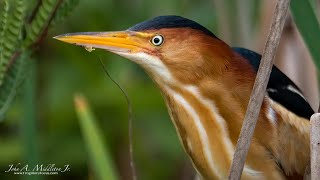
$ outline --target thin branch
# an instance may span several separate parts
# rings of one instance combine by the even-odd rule
[[[229,174],[229,180],[239,180],[241,177],[244,165],[254,131],[256,125],[260,110],[266,90],[267,85],[270,75],[276,51],[279,44],[287,13],[290,2],[290,0],[279,0],[276,6],[274,14],[272,23],[259,68],[254,85],[243,124],[237,144]]]
[[[320,175],[320,133],[320,113],[316,113],[311,117],[311,121],[310,140],[310,146],[311,154],[310,152],[311,160],[311,179],[314,180],[319,179]]]

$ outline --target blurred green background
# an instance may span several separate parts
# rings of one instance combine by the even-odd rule
[[[267,9],[268,0],[249,0],[243,1],[244,7],[236,0],[197,0],[166,0],[158,1],[136,0],[79,0],[78,4],[67,18],[51,27],[48,34],[32,56],[32,67],[26,74],[26,84],[19,86],[18,96],[0,126],[0,179],[96,179],[89,158],[75,109],[73,100],[75,93],[81,93],[89,100],[90,108],[95,116],[105,144],[120,179],[130,179],[128,136],[127,104],[122,93],[105,74],[99,62],[99,57],[105,63],[113,78],[127,91],[133,107],[134,155],[137,171],[138,179],[186,179],[194,179],[195,173],[181,146],[177,135],[168,115],[164,102],[159,91],[144,71],[135,64],[125,59],[104,51],[98,50],[88,53],[85,49],[57,41],[51,37],[57,35],[71,32],[92,31],[105,31],[124,30],[137,23],[155,16],[172,14],[187,17],[205,26],[233,46],[244,46],[261,52],[262,45],[255,41],[262,41],[258,36],[267,36],[263,31],[264,25],[269,23],[264,21],[264,9],[271,17],[272,11]],[[4,172],[10,164],[55,164],[60,167],[69,164],[71,171],[54,176],[19,176]],[[312,0],[313,7],[317,8],[317,2]],[[38,2],[33,0],[29,4]]]

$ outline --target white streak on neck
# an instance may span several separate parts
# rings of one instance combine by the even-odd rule
[[[193,148],[192,143],[189,137],[187,137],[186,140],[189,150],[192,152]]]
[[[163,63],[160,59],[155,56],[152,56],[146,53],[140,52],[136,53],[132,53],[114,52],[121,56],[131,60],[136,63],[142,66],[146,71],[151,73],[152,78],[156,81],[168,82],[172,83],[175,81],[172,75],[168,69]]]
[[[193,108],[180,94],[176,93],[171,90],[169,90],[169,92],[172,96],[179,104],[183,106],[186,111],[187,112],[188,112],[192,119],[195,124],[195,126],[197,129],[201,143],[203,151],[210,169],[211,169],[211,171],[219,177],[219,179],[223,178],[219,172],[219,168],[216,165],[213,159],[211,152],[213,150],[211,150],[208,136],[199,116],[195,110]]]
[[[233,155],[234,151],[234,147],[229,136],[227,127],[225,119],[219,114],[218,109],[213,101],[205,98],[202,96],[198,90],[198,88],[194,86],[186,86],[185,89],[189,91],[191,93],[206,107],[210,110],[212,115],[217,122],[216,124],[218,125],[223,135],[222,134],[222,138],[228,154],[228,158],[231,162]]]
[[[217,107],[213,101],[208,99],[207,99],[200,94],[197,87],[193,86],[186,86],[185,89],[192,93],[204,106],[209,107],[210,110],[213,116],[217,122],[217,125],[220,126],[220,129],[223,135],[221,136],[223,139],[224,144],[228,154],[228,159],[231,163],[235,149],[229,136],[228,129],[225,119],[223,118],[219,112]],[[260,179],[264,179],[263,174],[262,172],[257,171],[253,169],[249,166],[245,164],[243,171],[251,176],[255,176],[255,177]]]

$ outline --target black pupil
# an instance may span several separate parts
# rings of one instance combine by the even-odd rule
[[[153,40],[155,44],[161,43],[160,42],[160,38],[156,37],[157,38],[153,38],[155,39]]]

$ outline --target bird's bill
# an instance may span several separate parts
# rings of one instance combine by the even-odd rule
[[[146,34],[137,32],[129,31],[118,31],[116,32],[85,32],[73,33],[65,34],[54,37],[54,38],[67,43],[76,44],[74,45],[84,46],[87,50],[91,50],[94,48],[104,49],[113,52],[124,52],[122,53],[129,52],[133,52],[138,51],[144,48],[143,43],[139,42],[139,38],[136,37],[144,37],[149,36]]]

